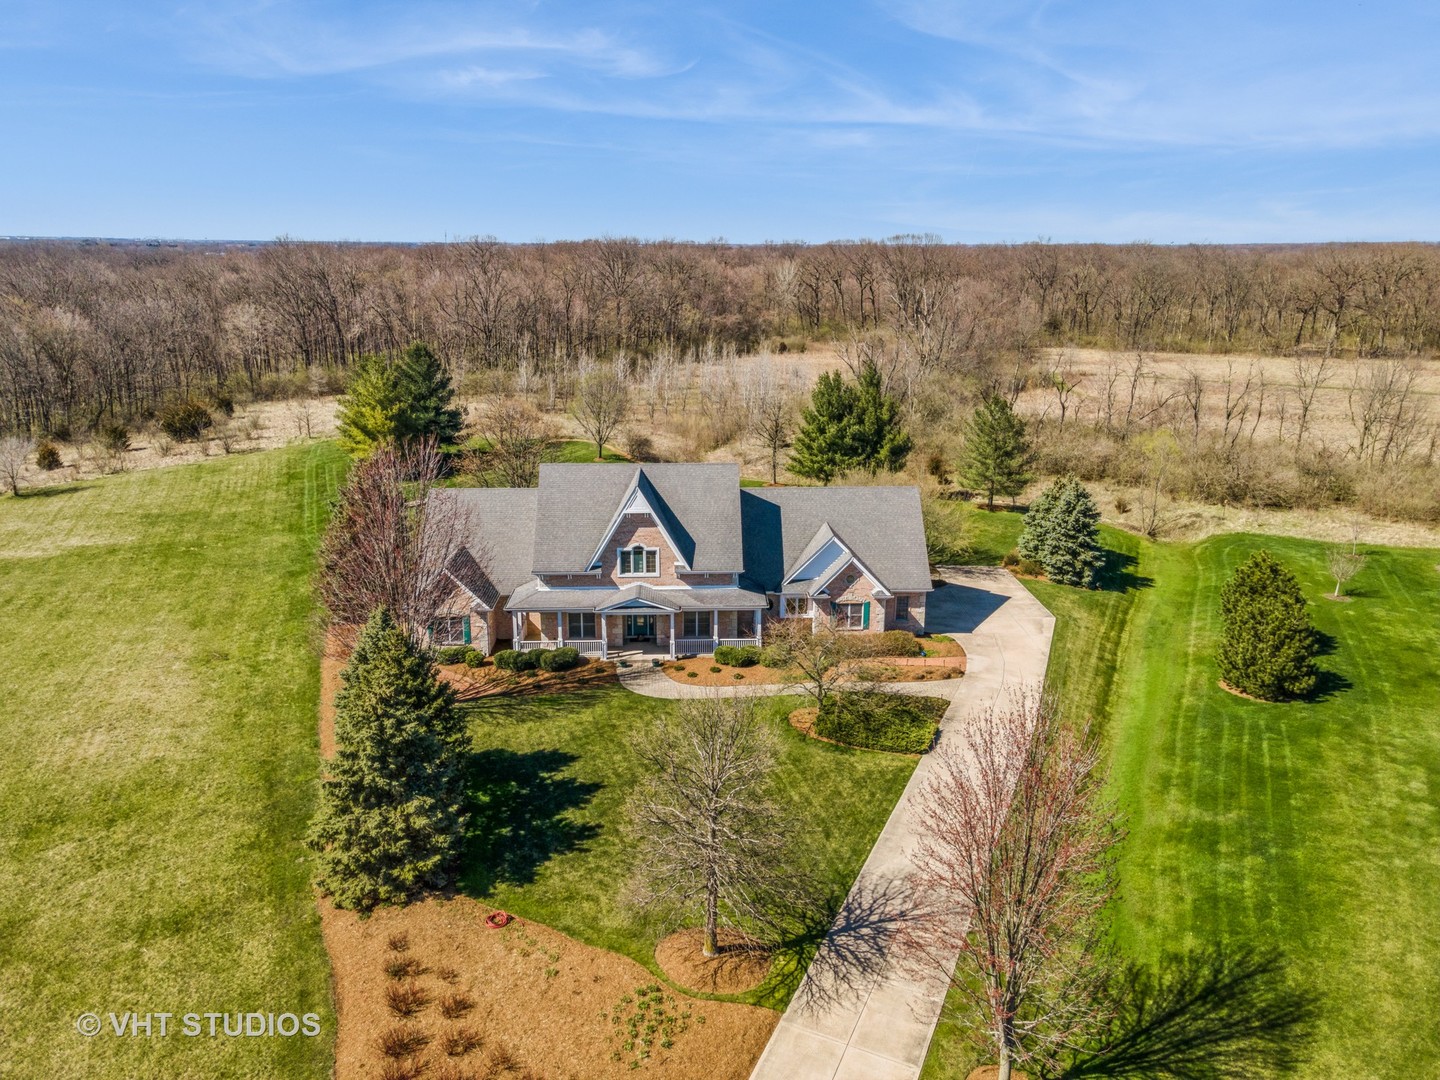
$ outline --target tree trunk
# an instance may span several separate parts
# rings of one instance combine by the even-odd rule
[[[712,881],[707,890],[704,933],[703,954],[707,957],[715,957],[719,955],[718,938],[718,890]]]
[[[997,1080],[1010,1080],[1012,1071],[1012,1061],[1009,1051],[1008,1046],[1002,1044],[1000,1051],[1000,1058],[997,1075]]]

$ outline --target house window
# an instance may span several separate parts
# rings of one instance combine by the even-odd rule
[[[469,616],[437,617],[432,627],[432,634],[434,643],[441,646],[449,646],[466,644],[470,643]]]
[[[783,617],[805,617],[810,615],[810,599],[806,597],[784,597]]]
[[[595,613],[572,612],[567,614],[566,629],[566,638],[571,639],[594,639],[597,635]]]
[[[897,622],[906,622],[910,621],[910,597],[902,595],[896,597],[895,608],[895,618]]]
[[[656,576],[658,572],[658,548],[649,548],[638,544],[630,548],[619,549],[619,575],[624,576]]]
[[[687,611],[682,614],[682,637],[712,637],[712,613],[708,611]]]
[[[866,603],[844,603],[835,605],[836,624],[840,629],[855,630],[866,629]]]

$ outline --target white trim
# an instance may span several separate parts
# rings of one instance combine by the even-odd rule
[[[661,576],[660,548],[637,543],[616,547],[616,577],[626,579],[636,578],[641,579],[656,578]],[[642,571],[637,573],[633,568],[635,551],[643,551]],[[621,557],[628,553],[631,557],[632,570],[623,571]],[[655,557],[655,569],[652,573],[647,569],[652,551]]]
[[[872,584],[872,595],[881,598],[889,598],[893,595],[878,579],[853,552],[850,552],[850,559],[839,567],[834,574],[821,585],[814,595],[825,594],[828,598],[828,587],[845,569],[852,562],[859,567],[861,571]]]
[[[613,517],[601,541],[595,550],[589,564],[592,571],[598,570],[601,566],[601,557],[606,547],[610,544],[616,530],[637,494],[646,505],[646,511],[630,511],[638,514],[643,513],[650,517],[669,545],[675,558],[676,566],[689,570],[689,564],[685,562],[678,546],[669,532],[660,516],[652,508],[639,490],[640,481],[643,474],[643,468],[637,467],[636,473],[621,503],[618,511]]]

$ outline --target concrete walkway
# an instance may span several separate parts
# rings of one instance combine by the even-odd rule
[[[839,917],[752,1073],[751,1080],[917,1080],[949,985],[945,970],[917,976],[872,941],[859,971],[855,962],[857,926],[883,926],[886,905],[908,873],[914,826],[909,812],[935,758],[923,757],[859,874]],[[997,701],[1011,689],[1044,681],[1055,618],[1006,571],[992,568],[964,568],[942,573],[946,583],[928,598],[926,621],[929,632],[949,634],[962,644],[968,657],[966,676],[951,685],[951,704],[941,723],[941,740],[959,728],[972,711]],[[945,683],[922,684],[926,693],[937,693]]]

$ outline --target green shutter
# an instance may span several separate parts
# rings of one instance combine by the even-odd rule
[[[462,626],[463,632],[463,642],[467,645],[471,644],[471,620],[468,615],[463,618]]]
[[[862,608],[862,629],[868,629],[870,620],[870,611],[871,605],[869,601],[865,601]]]

